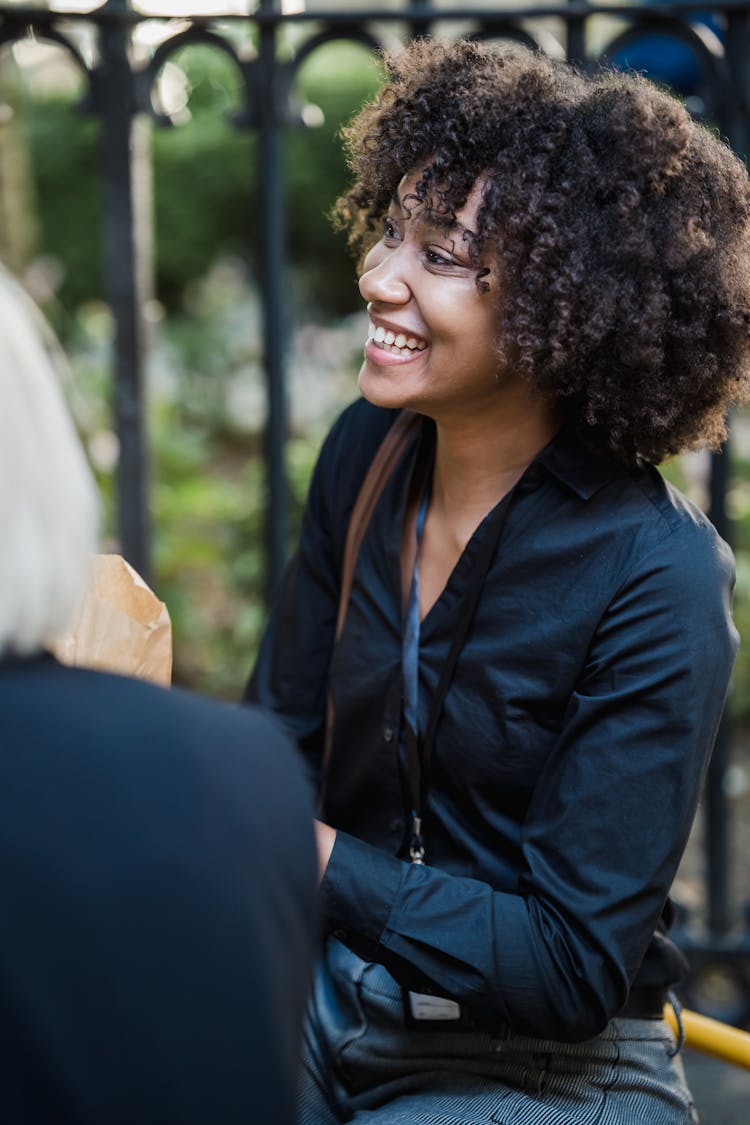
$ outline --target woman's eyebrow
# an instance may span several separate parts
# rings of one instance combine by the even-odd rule
[[[465,245],[470,243],[476,239],[476,233],[456,219],[450,220],[446,218],[445,220],[433,220],[430,224],[436,232],[460,245]]]
[[[475,233],[455,218],[442,220],[431,215],[426,216],[420,216],[422,222],[442,234],[459,235],[464,242],[476,237]],[[410,218],[414,209],[407,206],[395,190],[391,198],[391,208],[403,215]],[[421,206],[421,201],[417,201],[417,206]]]
[[[446,218],[442,220],[428,214],[428,216],[420,216],[422,222],[429,228],[444,237],[455,238],[459,244],[468,244],[477,237],[475,233],[454,217],[453,219]],[[415,197],[417,207],[423,205],[416,197],[413,192],[409,192],[402,198],[397,187],[392,193],[389,211],[394,211],[398,214],[390,217],[400,217],[411,218],[414,208],[410,208],[403,200]],[[455,243],[452,251],[455,252]]]

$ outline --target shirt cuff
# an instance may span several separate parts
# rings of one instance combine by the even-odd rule
[[[336,840],[320,888],[321,904],[325,929],[343,931],[341,938],[351,929],[368,942],[379,943],[387,921],[399,894],[403,876],[404,863],[372,846],[341,831],[337,831]]]

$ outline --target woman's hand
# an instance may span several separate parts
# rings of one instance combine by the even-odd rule
[[[314,820],[314,824],[318,854],[319,876],[319,880],[322,880],[326,870],[336,838],[336,830],[318,820]]]

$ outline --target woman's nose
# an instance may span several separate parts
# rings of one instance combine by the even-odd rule
[[[359,291],[366,302],[393,304],[406,304],[410,298],[411,292],[404,275],[403,260],[398,251],[394,250],[383,257],[378,257],[373,262],[374,252],[367,256],[364,263],[364,269],[359,279]]]

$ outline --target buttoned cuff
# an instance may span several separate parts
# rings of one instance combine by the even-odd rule
[[[321,905],[325,928],[331,931],[340,931],[343,941],[353,932],[369,944],[379,944],[386,924],[400,891],[405,866],[403,862],[356,838],[338,830],[336,839],[324,877],[320,885]]]

